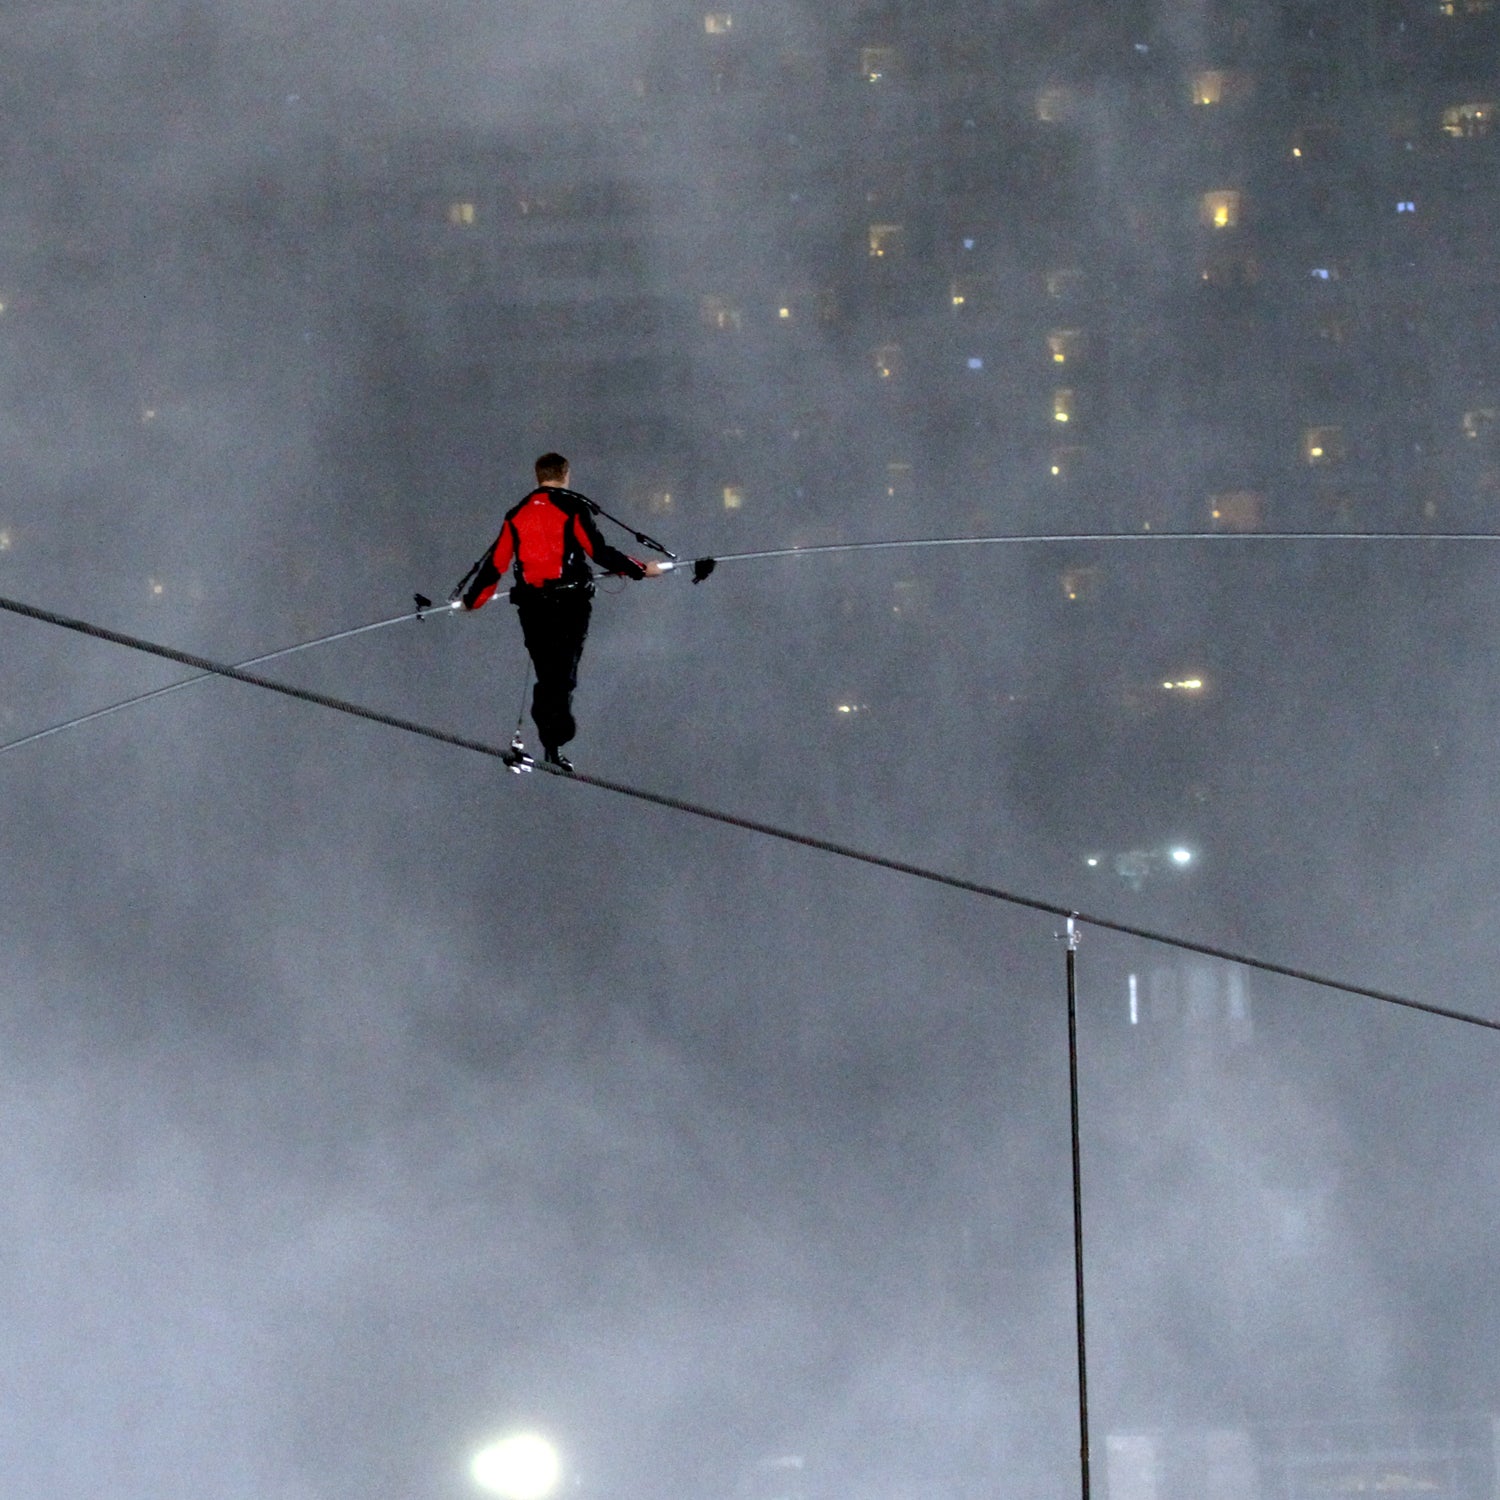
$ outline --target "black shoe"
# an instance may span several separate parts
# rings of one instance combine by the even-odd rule
[[[574,772],[575,768],[571,760],[558,749],[547,746],[545,750],[545,759],[546,763],[555,767],[562,772],[570,774]]]
[[[502,761],[511,772],[518,774],[532,771],[534,764],[532,757],[525,752],[524,746],[518,733],[513,739],[507,750],[502,753]]]

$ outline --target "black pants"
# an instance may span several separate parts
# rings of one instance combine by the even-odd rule
[[[585,585],[549,590],[518,585],[513,592],[525,643],[534,667],[536,680],[532,695],[531,712],[544,750],[555,750],[573,740],[577,730],[570,703],[577,684],[578,669],[591,616],[593,587]]]

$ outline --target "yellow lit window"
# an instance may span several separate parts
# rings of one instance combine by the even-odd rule
[[[1075,602],[1087,599],[1096,592],[1102,575],[1098,566],[1074,566],[1063,570],[1059,579],[1060,585],[1065,598]]]
[[[954,308],[962,308],[969,304],[970,296],[966,283],[955,277],[950,283],[949,293],[950,305]]]
[[[1072,104],[1072,96],[1067,89],[1056,86],[1044,88],[1037,93],[1035,104],[1036,119],[1044,123],[1059,123],[1066,119],[1071,112]]]
[[[1262,528],[1264,510],[1264,496],[1258,492],[1247,490],[1238,490],[1214,494],[1209,497],[1210,520],[1227,531],[1252,532]]]
[[[1065,483],[1074,477],[1082,464],[1084,449],[1079,446],[1064,446],[1054,448],[1049,456],[1049,474],[1052,479]]]
[[[1465,413],[1462,420],[1462,427],[1466,440],[1477,441],[1483,439],[1493,439],[1496,435],[1496,425],[1500,418],[1500,409],[1492,407],[1484,407],[1471,410]]]
[[[1057,365],[1063,365],[1077,360],[1082,353],[1083,341],[1082,331],[1075,329],[1060,329],[1051,331],[1047,336],[1047,342],[1052,362]]]
[[[1082,286],[1084,274],[1079,268],[1064,268],[1052,269],[1045,273],[1045,284],[1047,295],[1055,300],[1062,300],[1078,292]]]
[[[1190,90],[1192,102],[1195,106],[1231,105],[1244,101],[1252,91],[1252,78],[1240,70],[1199,70],[1190,76]]]
[[[732,32],[733,24],[732,14],[727,12],[714,12],[705,14],[704,21],[704,29],[706,34],[713,35],[724,35]]]
[[[456,226],[470,226],[474,224],[476,219],[476,207],[474,202],[453,202],[448,207],[447,217],[450,224]]]
[[[1305,461],[1311,466],[1329,466],[1342,462],[1346,453],[1343,429],[1338,426],[1311,426],[1304,430],[1302,448]]]
[[[1200,220],[1205,226],[1215,229],[1235,228],[1241,220],[1242,196],[1238,191],[1222,190],[1204,193],[1201,197],[1199,210]]]
[[[903,226],[899,224],[882,223],[870,225],[868,233],[868,255],[874,259],[884,259],[892,257],[898,252],[903,234]]]
[[[1496,105],[1492,102],[1471,102],[1444,109],[1442,116],[1442,128],[1445,134],[1457,139],[1469,139],[1487,136],[1491,131],[1496,115]]]
[[[888,344],[880,347],[874,352],[874,366],[877,376],[884,380],[892,379],[899,374],[902,354],[900,344]]]
[[[898,61],[897,49],[891,46],[870,46],[861,49],[859,59],[860,74],[867,82],[878,83],[889,78],[895,71]]]
[[[740,309],[721,296],[708,295],[701,298],[700,311],[701,320],[704,326],[715,330],[728,332],[737,331],[742,327],[743,317]]]
[[[1054,421],[1059,424],[1067,424],[1074,418],[1076,403],[1075,392],[1071,389],[1056,389],[1053,394],[1051,408]]]
[[[1495,8],[1495,0],[1440,0],[1438,8],[1441,15],[1448,17],[1475,15],[1487,13]]]
[[[723,507],[727,510],[737,510],[743,506],[744,494],[742,487],[735,485],[728,485],[723,487],[722,494]]]
[[[153,578],[148,580],[148,586],[151,597],[158,598],[163,596],[165,592],[165,586],[160,580]]]
[[[670,489],[658,487],[649,491],[646,500],[646,505],[649,512],[658,515],[669,513],[673,509],[674,495]]]
[[[1192,78],[1192,96],[1194,104],[1200,106],[1211,106],[1223,102],[1225,92],[1226,76],[1222,71],[1211,70],[1197,73]]]
[[[792,321],[792,306],[788,303],[783,303],[778,305],[777,312],[777,318],[779,323],[788,323]]]

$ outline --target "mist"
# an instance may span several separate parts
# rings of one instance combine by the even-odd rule
[[[552,448],[570,455],[575,485],[685,558],[889,538],[1211,532],[1213,541],[1068,542],[725,561],[710,579],[602,584],[577,696],[579,769],[1155,931],[1495,1018],[1495,544],[1416,538],[1490,529],[1496,488],[1495,22],[1489,5],[997,0],[985,5],[349,4],[98,2],[4,6],[6,157],[0,173],[0,594],[232,661],[446,597]],[[217,680],[5,754],[0,964],[2,1488],[27,1496],[464,1497],[475,1452],[508,1432],[544,1433],[572,1494],[787,1500],[1069,1496],[1081,1480],[1064,953],[1051,918],[498,763]],[[1493,1285],[1500,1154],[1490,1034],[1084,925],[1077,966],[1092,1487],[1109,1500],[1267,1500],[1386,1488],[1494,1500],[1500,1376]],[[297,655],[284,680],[499,744],[530,730],[522,640],[505,599]],[[4,613],[0,742],[174,679],[172,667]],[[1402,534],[1402,542],[1272,541],[1264,532]]]

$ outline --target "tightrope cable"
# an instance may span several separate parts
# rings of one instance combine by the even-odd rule
[[[539,763],[539,769],[554,776],[639,801],[1021,908],[1049,915],[1314,985],[1325,989],[1499,1032],[1500,1021],[1340,980],[1306,970],[1108,918],[1090,915],[1069,907],[733,813],[612,780]],[[512,753],[506,748],[322,693],[286,684],[240,667],[222,663],[0,595],[1,610],[191,667],[202,673],[237,680],[268,691],[506,762]]]
[[[205,670],[185,679],[134,695],[0,745],[0,756],[54,735],[108,716],[127,708],[173,693],[218,674]],[[435,610],[425,606],[396,616],[329,634],[247,659],[233,665],[240,669],[282,659],[315,647],[329,644],[405,622],[425,618],[429,613],[447,613],[446,607]]]

